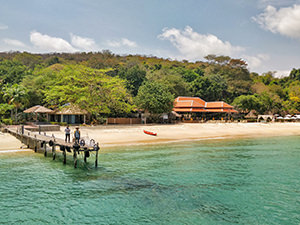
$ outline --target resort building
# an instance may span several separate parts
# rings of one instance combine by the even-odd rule
[[[232,106],[222,101],[211,102],[207,102],[202,99],[198,97],[177,97],[174,101],[174,106],[173,110],[177,113],[184,114],[188,114],[195,113],[199,115],[200,112],[202,118],[210,115],[211,116],[220,115],[225,114],[238,113]]]
[[[37,105],[25,110],[24,109],[24,113],[29,114],[26,119],[30,121],[34,121],[37,123],[57,122],[59,123],[63,122],[69,124],[81,124],[86,123],[88,113],[87,111],[82,109],[75,105],[71,104],[66,104],[61,107],[57,109],[53,110],[47,108],[43,106]]]
[[[70,124],[79,124],[86,123],[86,118],[88,114],[88,112],[87,111],[82,109],[75,105],[70,104],[66,104],[59,109],[53,110],[55,111],[51,114],[50,115],[50,121],[53,122],[64,122]]]

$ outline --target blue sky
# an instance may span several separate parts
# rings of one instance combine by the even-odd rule
[[[278,76],[287,74],[291,69],[300,67],[300,0],[168,0],[63,0],[0,0],[0,51],[27,51],[36,53],[57,52],[100,51],[106,48],[117,54],[142,54],[181,60],[186,59],[192,61],[203,61],[205,56],[209,54],[226,55],[236,58],[242,58],[248,62],[250,70],[261,73],[269,71],[277,71]]]

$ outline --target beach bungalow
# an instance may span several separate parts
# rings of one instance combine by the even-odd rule
[[[88,113],[87,111],[82,109],[75,105],[71,104],[66,104],[59,109],[55,110],[54,111],[51,115],[50,113],[50,121],[53,122],[64,122],[68,124],[81,124],[86,123],[86,120]]]
[[[255,110],[251,110],[248,114],[244,116],[245,120],[246,118],[248,122],[256,122],[257,118],[256,111]]]
[[[27,114],[31,114],[36,122],[40,120],[50,121],[49,120],[49,114],[53,113],[53,110],[52,110],[40,105],[37,105],[22,111]]]

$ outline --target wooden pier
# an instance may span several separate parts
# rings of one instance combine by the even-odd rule
[[[92,140],[88,143],[84,143],[84,141],[80,141],[79,143],[66,143],[63,139],[57,138],[53,135],[54,136],[47,136],[46,133],[41,134],[41,132],[37,133],[33,133],[24,129],[24,125],[12,128],[5,128],[5,131],[16,137],[18,139],[29,148],[34,150],[36,152],[43,152],[45,157],[49,154],[52,154],[53,160],[55,160],[57,151],[62,151],[63,157],[63,163],[66,164],[67,152],[72,153],[74,162],[74,167],[77,168],[78,158],[78,154],[84,154],[84,162],[86,163],[89,156],[91,152],[96,152],[95,167],[99,166],[98,165],[98,153],[100,149],[99,144]],[[46,147],[49,146],[49,149]]]

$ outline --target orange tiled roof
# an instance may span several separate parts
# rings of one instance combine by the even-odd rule
[[[174,101],[175,102],[173,103],[178,102],[193,101],[199,103],[200,105],[204,106],[206,102],[205,101],[198,97],[185,97],[179,96],[181,97],[177,97]]]
[[[217,109],[208,109],[192,108],[173,108],[173,111],[178,112],[207,112],[224,113],[237,113],[239,112],[233,109],[221,109],[223,108]]]
[[[220,102],[206,102],[205,107],[206,108],[233,108],[232,106],[222,101],[218,101]]]
[[[174,107],[180,108],[183,107],[181,108],[186,107],[197,107],[204,108],[204,105],[199,103],[198,101],[192,100],[184,100],[182,101],[174,102]]]
[[[237,111],[233,109],[234,108],[230,105],[222,101],[212,102],[206,102],[200,98],[196,97],[177,97],[174,101],[174,107],[173,111],[178,112],[223,112],[230,113],[228,112],[237,113]]]

